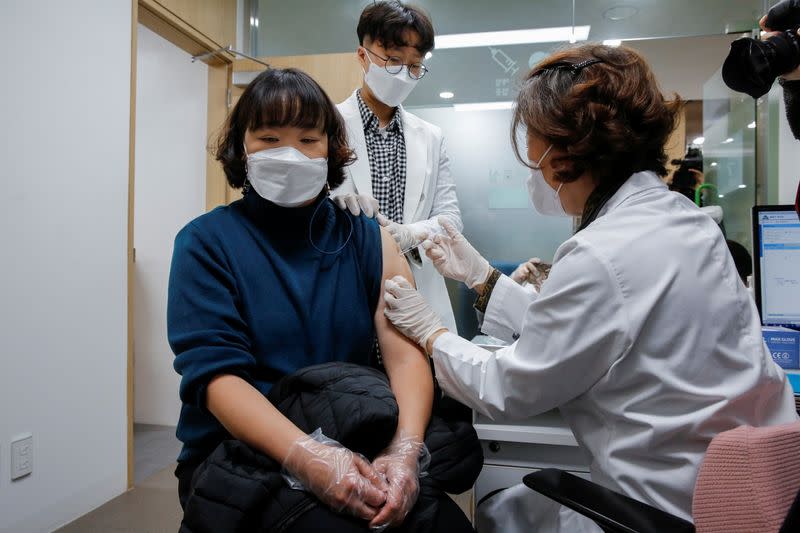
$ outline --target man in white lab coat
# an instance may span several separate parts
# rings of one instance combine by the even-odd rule
[[[455,320],[444,280],[425,256],[416,249],[425,233],[438,230],[437,218],[442,216],[460,230],[462,226],[454,181],[451,175],[441,129],[404,110],[400,105],[428,70],[423,63],[425,56],[433,47],[433,27],[427,15],[418,8],[397,2],[375,2],[363,10],[357,30],[360,45],[357,51],[358,59],[365,73],[364,85],[337,107],[346,122],[350,147],[355,151],[358,160],[348,168],[347,180],[336,190],[334,200],[343,208],[347,208],[356,215],[362,211],[370,217],[380,211],[379,222],[387,228],[415,267],[412,271],[418,288],[452,331],[456,331]]]

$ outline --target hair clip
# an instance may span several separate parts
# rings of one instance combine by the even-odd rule
[[[604,62],[600,59],[595,58],[576,63],[558,63],[544,67],[533,74],[534,77],[545,72],[560,70],[569,70],[573,75],[577,74],[582,70],[587,67],[594,64]]]
[[[589,66],[597,63],[601,63],[603,60],[595,58],[594,59],[590,59],[577,64],[572,65],[572,70],[576,73]]]

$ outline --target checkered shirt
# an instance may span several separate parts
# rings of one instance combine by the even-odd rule
[[[362,100],[360,89],[357,94],[358,104],[364,131],[371,176],[373,195],[378,202],[381,213],[392,221],[402,224],[406,178],[406,149],[400,113],[396,111],[388,125],[383,129],[379,129],[379,119]]]

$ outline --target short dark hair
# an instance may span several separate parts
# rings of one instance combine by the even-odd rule
[[[623,182],[634,172],[651,171],[663,177],[667,175],[665,146],[676,125],[676,118],[683,103],[676,94],[671,102],[665,99],[648,64],[641,55],[627,47],[612,47],[596,44],[588,44],[564,49],[553,54],[534,67],[526,77],[518,98],[512,124],[512,141],[517,158],[527,166],[527,159],[521,157],[517,134],[523,125],[528,133],[548,141],[565,152],[564,156],[556,158],[551,162],[555,179],[562,182],[575,181],[588,169],[600,186],[609,182]],[[600,59],[581,68],[567,67]]]
[[[247,130],[256,130],[263,127],[275,127],[290,126],[302,128],[318,128],[328,136],[328,185],[331,190],[341,185],[345,178],[345,167],[355,160],[354,152],[348,147],[345,123],[334,104],[316,81],[303,71],[294,68],[280,69],[270,68],[258,75],[246,88],[231,112],[218,138],[214,155],[222,164],[228,182],[232,188],[242,188],[246,177],[246,156],[244,150],[244,137]]]
[[[365,35],[389,48],[410,46],[406,39],[408,30],[416,32],[420,39],[416,48],[422,55],[434,49],[434,30],[430,17],[422,8],[412,5],[406,5],[399,1],[378,1],[369,5],[362,11],[357,28],[357,33],[360,45],[363,45]]]

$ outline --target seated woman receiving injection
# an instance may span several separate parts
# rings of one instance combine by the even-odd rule
[[[237,439],[278,462],[323,503],[308,518],[340,531],[363,530],[371,526],[399,525],[414,504],[419,488],[417,460],[431,412],[434,384],[425,354],[390,325],[384,316],[382,281],[400,274],[411,280],[408,266],[392,238],[371,219],[341,211],[327,197],[344,179],[345,166],[353,162],[341,117],[323,90],[305,73],[293,69],[264,71],[249,85],[234,108],[221,135],[217,153],[231,187],[244,189],[244,198],[192,220],[176,237],[169,287],[168,336],[176,357],[174,367],[181,376],[180,396],[183,403],[177,433],[183,444],[177,471],[181,504],[186,502],[194,470],[224,439]],[[278,379],[310,365],[336,361],[370,365],[376,336],[391,388],[400,410],[396,436],[391,445],[371,463],[346,448],[328,446],[307,436],[264,397]]]

